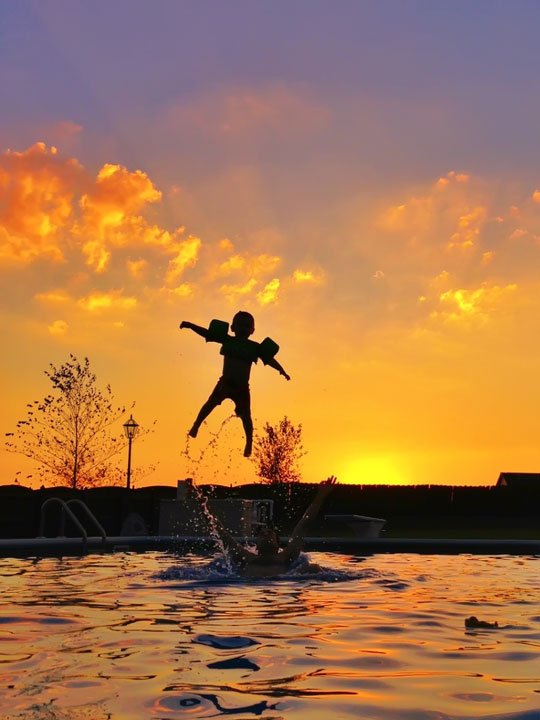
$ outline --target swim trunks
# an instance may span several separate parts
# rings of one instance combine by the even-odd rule
[[[251,411],[250,402],[250,392],[249,385],[239,386],[230,381],[221,377],[216,385],[209,398],[212,403],[220,404],[226,399],[232,399],[235,404],[235,414],[240,417],[250,415]]]

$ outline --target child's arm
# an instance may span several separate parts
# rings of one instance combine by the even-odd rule
[[[197,325],[188,321],[182,321],[180,325],[180,329],[186,329],[184,328],[190,329],[199,335],[206,339],[208,338],[208,331],[206,328]]]
[[[286,380],[290,380],[290,376],[288,375],[284,369],[280,364],[274,357],[273,359],[269,360],[266,364],[272,367],[277,370],[280,374],[286,378]]]
[[[302,517],[295,527],[291,535],[288,543],[282,553],[287,560],[295,559],[301,551],[305,528],[308,524],[318,513],[324,501],[333,488],[336,482],[336,476],[331,476],[326,480],[321,483],[315,497],[304,513]]]

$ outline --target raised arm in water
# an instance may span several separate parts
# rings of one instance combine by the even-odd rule
[[[333,489],[336,482],[336,476],[331,476],[321,483],[314,499],[308,507],[294,529],[290,537],[288,544],[282,552],[284,558],[290,561],[294,560],[299,554],[301,550],[306,527],[310,522],[318,513],[325,499]]]

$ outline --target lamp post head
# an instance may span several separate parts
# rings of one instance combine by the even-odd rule
[[[139,429],[138,424],[133,418],[131,414],[129,420],[123,424],[124,431],[127,438],[131,440],[135,437]]]

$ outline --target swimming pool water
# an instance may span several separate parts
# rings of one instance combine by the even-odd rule
[[[0,561],[0,717],[5,720],[127,720],[223,717],[321,720],[346,718],[426,720],[453,718],[505,718],[535,720],[540,718],[540,558],[525,557],[378,555],[365,558],[313,552],[310,557],[328,570],[321,576],[249,581],[222,575],[209,558],[151,552],[143,554],[94,555],[81,558]],[[497,629],[466,629],[464,620],[471,616],[500,625]]]

